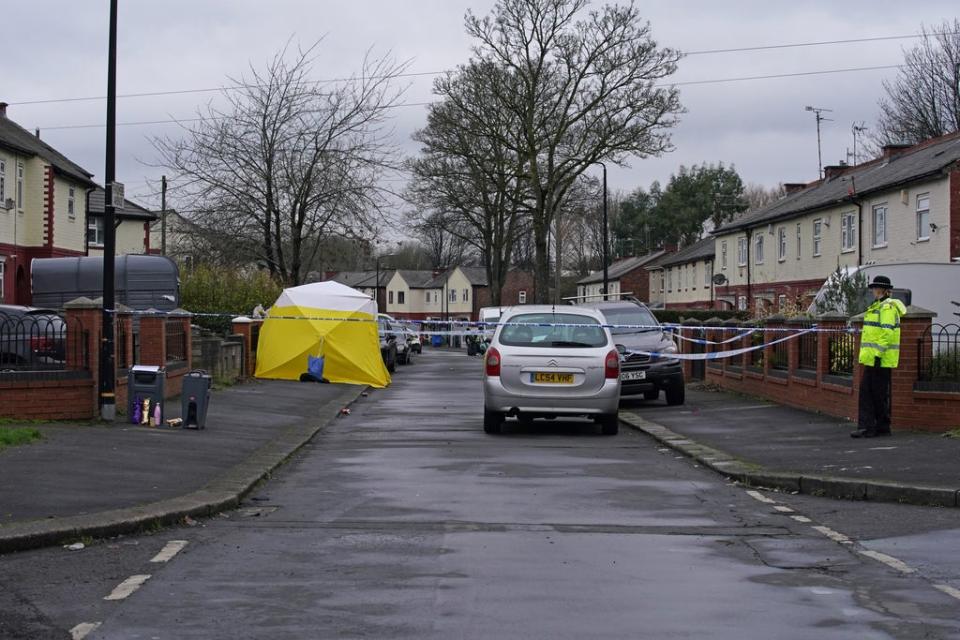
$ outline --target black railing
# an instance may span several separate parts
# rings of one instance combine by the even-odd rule
[[[126,323],[121,321],[117,321],[115,326],[116,366],[117,370],[126,370],[128,361],[127,336],[128,335]]]
[[[782,341],[772,345],[769,350],[770,356],[769,369],[779,371],[789,371],[789,347],[790,341]],[[776,331],[767,333],[767,341],[772,342],[786,337],[790,334],[786,331]]]
[[[764,348],[757,348],[746,353],[747,362],[746,366],[754,369],[758,369],[762,370],[764,366]],[[750,338],[750,347],[759,347],[763,345],[767,332],[761,331],[755,331]]]
[[[186,361],[187,347],[184,325],[181,319],[166,319],[166,360],[167,364]]]
[[[30,372],[35,371],[62,371],[68,368],[89,369],[89,356],[86,343],[86,333],[77,319],[69,324],[56,313],[37,313],[12,310],[0,312],[0,371]]]
[[[829,361],[828,374],[836,376],[852,377],[854,372],[855,352],[855,336],[851,333],[845,332],[829,333],[828,344]]]
[[[919,339],[918,352],[918,381],[922,390],[960,391],[960,325],[954,324],[932,324]]]
[[[799,354],[797,368],[803,370],[815,372],[817,370],[818,354],[818,333],[814,332],[800,334],[798,346]],[[804,325],[798,329],[808,329],[811,325]]]

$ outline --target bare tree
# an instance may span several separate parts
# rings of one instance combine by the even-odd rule
[[[178,200],[196,229],[215,241],[224,255],[264,265],[275,279],[291,285],[301,283],[310,265],[316,263],[325,238],[334,235],[358,237],[369,233],[384,201],[378,185],[381,173],[395,162],[387,124],[388,111],[404,92],[393,84],[405,67],[389,57],[365,56],[360,73],[343,82],[322,86],[309,79],[316,45],[289,55],[289,46],[278,53],[262,71],[251,66],[250,77],[233,82],[236,86],[221,93],[227,107],[206,106],[198,123],[183,124],[184,136],[153,138],[162,165],[176,174],[171,195]]]
[[[418,221],[415,228],[417,232],[421,243],[428,258],[432,269],[444,268],[463,263],[467,255],[467,243],[465,239],[448,231],[445,227],[443,214],[434,212],[420,218],[419,212],[413,218]]]
[[[932,28],[922,27],[923,38],[919,44],[904,54],[904,62],[894,81],[883,81],[883,87],[886,95],[879,100],[880,115],[872,138],[876,146],[894,143],[916,144],[926,139],[960,131],[960,18]]]
[[[786,192],[782,184],[770,188],[754,183],[748,183],[744,188],[742,198],[747,203],[747,209],[744,211],[754,211],[762,208],[774,202],[784,196]]]
[[[659,48],[635,6],[606,5],[601,10],[584,12],[588,0],[500,0],[488,17],[480,18],[468,11],[466,18],[467,33],[475,39],[474,60],[507,73],[500,74],[510,83],[490,83],[498,99],[516,118],[519,129],[500,132],[501,144],[514,148],[528,174],[532,207],[531,218],[535,255],[535,301],[547,302],[549,293],[548,238],[553,221],[575,179],[600,160],[624,165],[628,156],[656,156],[670,149],[669,132],[681,110],[677,90],[656,85],[675,71],[679,53],[667,48]]]

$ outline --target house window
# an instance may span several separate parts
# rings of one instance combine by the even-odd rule
[[[6,177],[5,173],[6,169],[4,160],[0,160],[0,206],[5,206],[6,194],[5,187]]]
[[[469,301],[469,289],[463,289],[462,294],[462,301],[465,302]]]
[[[520,290],[518,294],[518,303],[521,304],[526,304],[527,292],[524,290]]]
[[[724,240],[721,244],[721,269],[726,271],[727,265],[727,242]]]
[[[68,190],[67,211],[69,219],[75,218],[75,188],[71,186]]]
[[[737,299],[737,307],[739,311],[747,311],[747,299],[745,295],[740,295]]]
[[[709,287],[711,283],[711,271],[710,266],[712,266],[712,263],[706,262],[704,264],[704,287]]]
[[[785,311],[787,302],[787,296],[784,294],[779,294],[778,297],[778,309],[781,313]]]
[[[398,300],[398,304],[400,305],[404,305],[405,303],[405,292],[400,290],[397,294]]]
[[[917,195],[916,217],[917,223],[917,237],[918,241],[924,241],[929,240],[930,227],[929,194]]]
[[[812,256],[817,257],[821,255],[822,233],[822,219],[813,219],[813,251]]]
[[[23,211],[24,194],[23,196],[24,186],[24,166],[22,162],[18,162],[17,165],[16,199],[16,206],[19,211]]]
[[[666,283],[667,293],[672,292],[672,267],[666,269]]]
[[[394,293],[392,290],[388,291],[388,304],[393,304],[394,300]]]
[[[103,223],[103,218],[99,217],[88,217],[87,240],[88,245],[93,246],[102,246],[104,238]]]
[[[799,222],[796,226],[796,258],[798,261],[801,257],[801,240],[802,226]]]
[[[844,213],[841,219],[841,248],[842,252],[848,252],[854,250],[856,239],[855,217],[853,213]]]
[[[738,266],[742,267],[747,265],[747,237],[742,237],[738,239]]]
[[[764,237],[762,232],[758,232],[755,238],[755,257],[754,255],[755,264],[762,264],[764,260],[763,250],[764,244]]]
[[[778,230],[778,261],[782,262],[786,259],[787,247],[786,228],[781,226]]]
[[[695,291],[697,287],[697,278],[696,271],[697,265],[695,263],[691,265],[691,278],[692,287]]]
[[[430,304],[431,300],[431,293],[430,291],[426,291],[425,296],[425,302],[428,304]]]
[[[4,302],[4,291],[5,269],[5,257],[0,256],[0,303]]]
[[[887,246],[887,209],[886,205],[878,205],[873,208],[873,229],[874,239],[873,244],[874,248],[878,248]]]
[[[449,292],[448,298],[449,302],[456,302],[457,300],[456,290],[451,289]]]

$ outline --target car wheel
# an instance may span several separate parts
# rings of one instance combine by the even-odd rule
[[[608,414],[599,416],[597,421],[600,425],[602,435],[609,436],[617,435],[619,431],[619,423],[618,414],[614,413],[615,414]]]
[[[497,434],[501,433],[503,421],[504,417],[502,413],[494,411],[490,411],[484,410],[484,432],[488,434]]]
[[[390,350],[390,356],[387,363],[387,368],[388,372],[393,373],[395,372],[396,368],[397,359],[397,355],[395,350]]]
[[[644,400],[657,400],[659,397],[659,390],[654,390],[652,391],[647,391],[643,393]]]
[[[533,417],[526,415],[519,415],[518,418],[519,423],[522,427],[527,428],[532,427],[533,423]]]
[[[682,385],[678,385],[674,387],[666,390],[666,396],[667,404],[671,406],[676,406],[684,404],[685,400],[685,387]]]

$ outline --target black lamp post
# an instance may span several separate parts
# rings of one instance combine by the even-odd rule
[[[606,301],[609,286],[608,269],[608,225],[607,170],[605,163],[601,161],[593,161],[592,164],[596,164],[601,166],[603,170],[603,204],[602,215],[603,219],[602,240],[602,256],[603,284],[602,293]]]
[[[383,310],[380,310],[380,303],[379,294],[380,282],[379,278],[380,272],[380,259],[385,258],[394,257],[394,254],[386,254],[384,255],[377,255],[375,262],[376,267],[375,294],[374,296],[378,307],[378,312],[384,313],[387,311],[386,306],[386,297],[384,300],[384,306]]]
[[[115,236],[115,210],[113,205],[115,181],[116,84],[117,16],[117,0],[111,0],[110,7],[108,49],[108,75],[106,123],[104,229],[102,318],[103,322],[100,349],[99,390],[99,403],[101,418],[109,422],[115,419],[116,404],[115,397],[114,310],[115,287],[114,276],[114,262],[116,249]]]

